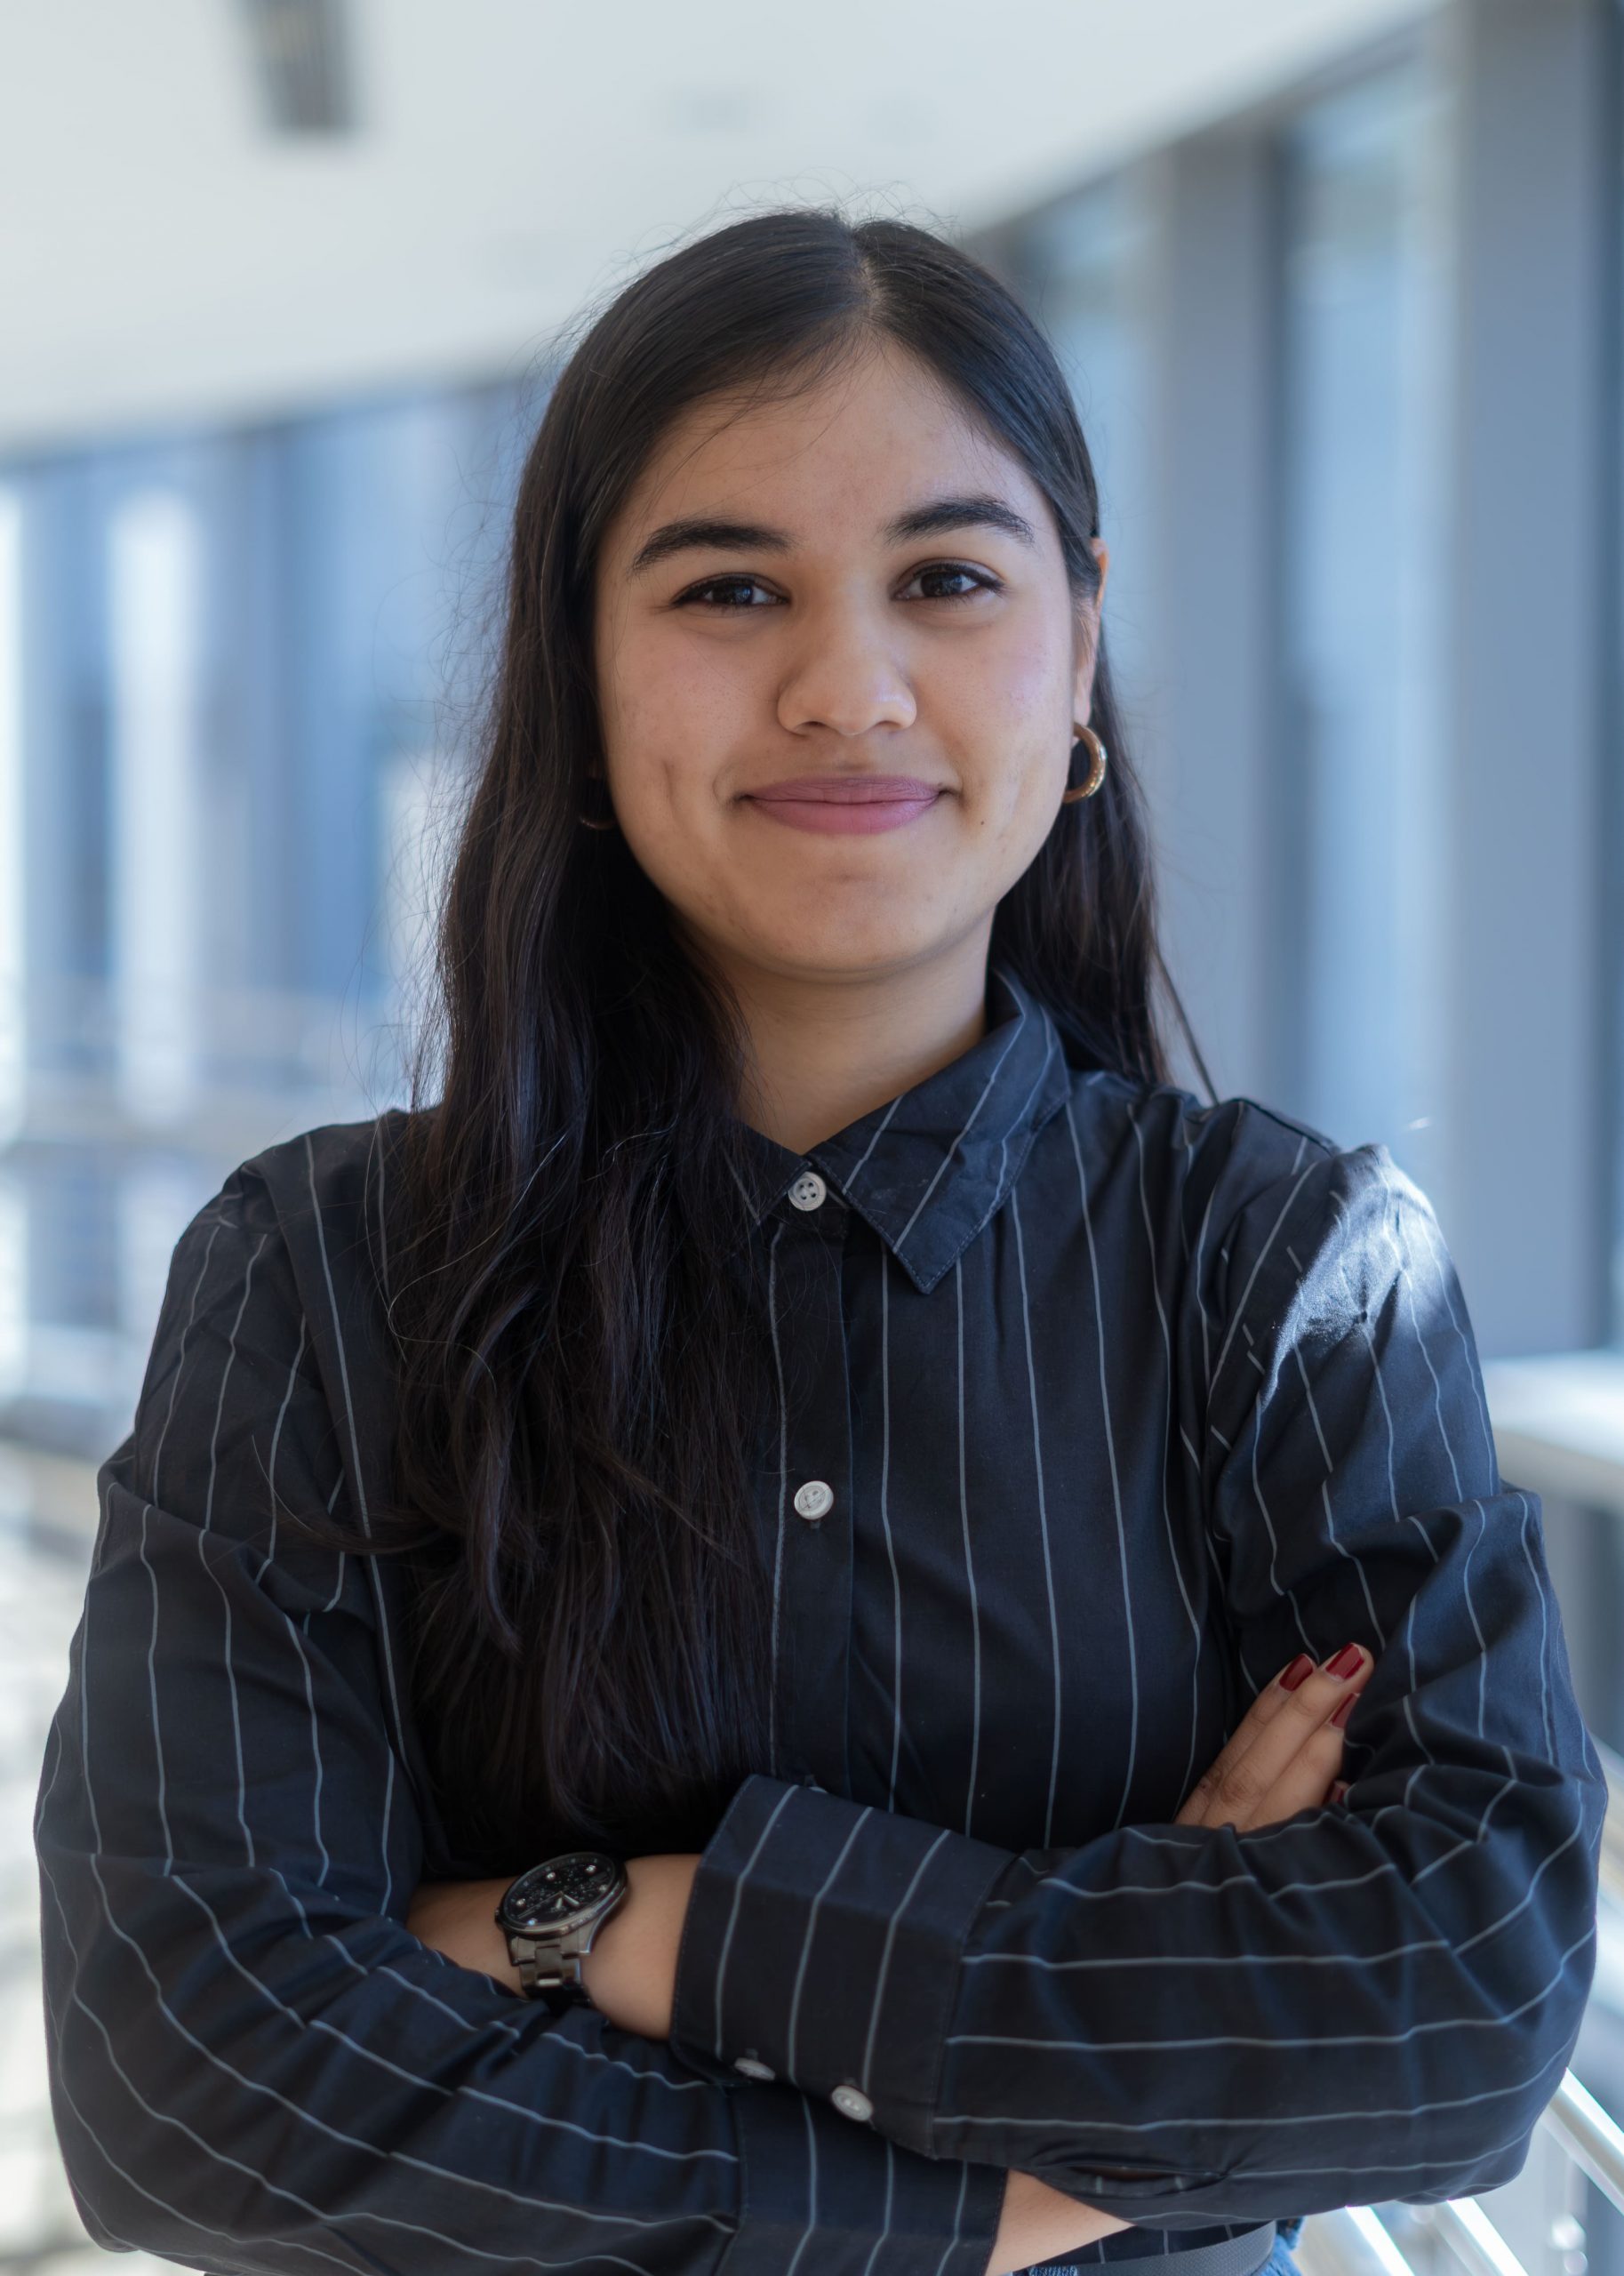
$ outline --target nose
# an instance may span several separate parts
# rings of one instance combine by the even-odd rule
[[[844,737],[856,737],[882,725],[905,727],[913,724],[918,709],[912,688],[882,624],[859,605],[823,610],[807,622],[801,643],[778,692],[778,714],[780,725],[792,731],[820,726]]]

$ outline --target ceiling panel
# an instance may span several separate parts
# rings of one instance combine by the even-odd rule
[[[631,0],[562,6],[530,0],[340,0],[355,124],[344,133],[277,133],[262,99],[249,0],[54,0],[0,10],[0,445],[219,414],[267,413],[337,391],[525,364],[572,315],[674,240],[736,211],[781,199],[856,198],[948,228],[975,226],[1148,143],[1203,122],[1418,12],[1420,0],[820,0],[815,11]]]

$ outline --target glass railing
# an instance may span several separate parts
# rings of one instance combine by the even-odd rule
[[[342,1003],[327,997],[217,986],[156,995],[136,1016],[102,981],[60,978],[0,990],[0,1435],[96,1458],[122,1436],[140,1389],[175,1240],[236,1164],[274,1143],[325,1122],[364,1119],[404,1096],[405,1031],[394,998],[377,989]]]

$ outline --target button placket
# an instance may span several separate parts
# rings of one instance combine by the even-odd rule
[[[843,1291],[847,1207],[817,1173],[807,1168],[788,1189],[775,1239],[778,1272],[775,1318],[787,1412],[774,1434],[770,1553],[777,1572],[778,1678],[775,1753],[779,1774],[793,1778],[810,1771],[828,1791],[844,1791],[852,1556],[850,1489],[852,1453]]]

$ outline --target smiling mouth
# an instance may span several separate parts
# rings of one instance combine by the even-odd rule
[[[793,801],[798,803],[819,801],[838,805],[927,801],[935,797],[945,786],[902,776],[850,775],[793,778],[764,786],[761,789],[745,794],[748,797],[763,802]]]
[[[946,794],[944,787],[905,777],[848,776],[803,778],[765,786],[761,791],[746,794],[740,803],[775,823],[820,834],[874,834],[911,823],[932,811]]]

